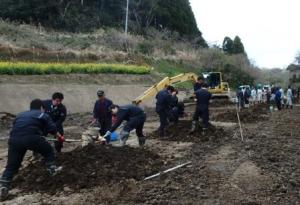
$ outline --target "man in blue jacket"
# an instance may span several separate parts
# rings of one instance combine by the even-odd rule
[[[36,99],[31,102],[30,106],[30,110],[22,113],[18,114],[13,124],[8,143],[8,155],[7,164],[0,181],[1,186],[0,190],[1,200],[5,200],[7,197],[11,182],[14,176],[18,171],[20,167],[24,157],[27,150],[31,150],[38,153],[42,155],[45,159],[47,170],[50,175],[55,175],[62,168],[55,165],[55,156],[54,151],[50,144],[42,136],[49,133],[57,137],[61,137],[55,125],[49,116],[44,112],[43,103],[40,99]]]
[[[55,124],[59,133],[63,136],[64,134],[63,124],[65,120],[67,115],[67,111],[66,107],[62,104],[63,98],[64,100],[64,95],[61,93],[57,92],[52,95],[52,99],[47,100],[43,101],[43,103],[45,107],[45,113],[46,113],[50,116],[52,120]],[[63,141],[65,140],[59,140],[54,142],[56,152],[59,153],[60,153],[62,148],[63,148]],[[64,139],[63,137],[60,139]]]
[[[281,100],[282,96],[280,95],[282,95],[280,91],[280,88],[277,88],[275,94],[275,100],[278,110],[281,110],[282,109],[281,104]]]
[[[127,121],[125,125],[120,133],[120,146],[124,146],[125,145],[131,131],[135,129],[136,129],[136,133],[138,137],[139,145],[142,146],[145,144],[146,139],[143,133],[143,130],[144,124],[146,120],[146,115],[144,111],[139,107],[134,105],[128,105],[124,106],[112,105],[110,108],[113,115],[116,115],[116,121],[111,128],[105,135],[104,137],[110,136],[110,134],[116,130],[121,124],[123,121]]]
[[[191,132],[194,132],[196,128],[196,125],[199,119],[199,117],[201,117],[203,124],[203,130],[204,130],[208,129],[209,125],[209,102],[211,98],[212,94],[208,91],[207,87],[208,88],[207,84],[203,84],[201,89],[195,92],[197,102],[196,109],[196,110],[193,117],[192,127]]]
[[[156,111],[159,116],[160,120],[160,124],[159,131],[161,137],[164,137],[165,133],[165,128],[168,124],[168,116],[170,112],[172,104],[172,94],[175,90],[173,86],[166,86],[168,87],[158,92],[156,96]]]
[[[106,98],[104,91],[100,90],[97,93],[98,99],[95,103],[93,111],[93,119],[94,117],[92,124],[95,124],[97,120],[100,125],[100,134],[101,136],[105,135],[106,132],[110,130],[112,123],[112,115],[110,109],[110,107],[113,103],[110,99]],[[107,142],[109,142],[109,138],[107,138]]]

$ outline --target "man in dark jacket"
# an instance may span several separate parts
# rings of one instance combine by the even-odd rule
[[[156,96],[156,111],[159,116],[160,120],[160,125],[159,130],[161,138],[162,137],[164,137],[165,133],[165,128],[168,124],[168,116],[170,112],[172,103],[172,95],[171,95],[175,90],[173,86],[168,86],[168,87],[158,92]]]
[[[52,95],[52,99],[43,101],[43,103],[45,107],[45,113],[47,113],[51,118],[55,124],[59,133],[63,136],[64,134],[63,123],[65,120],[67,115],[67,111],[65,106],[62,103],[64,96],[62,93],[57,92]],[[61,140],[54,142],[55,148],[55,150],[58,152],[56,153],[60,153],[63,146],[63,141]]]
[[[105,135],[106,132],[110,130],[112,123],[112,115],[110,109],[110,107],[113,103],[110,99],[106,98],[105,95],[104,91],[100,90],[97,93],[98,99],[95,103],[93,113],[93,119],[94,117],[92,124],[95,124],[97,120],[100,125],[100,134],[101,136]],[[110,141],[108,137],[107,140],[108,143]]]
[[[172,97],[171,110],[169,114],[169,121],[175,123],[175,124],[178,123],[179,119],[179,117],[183,117],[184,115],[184,103],[178,101],[178,96],[177,98],[178,90],[176,90],[172,93]]]
[[[143,130],[144,124],[146,120],[146,115],[144,111],[139,107],[134,105],[128,105],[124,106],[112,105],[110,108],[113,115],[116,115],[116,121],[113,125],[111,129],[106,133],[104,137],[107,137],[119,127],[123,121],[127,121],[124,127],[120,133],[120,146],[124,146],[125,145],[130,133],[133,129],[136,129],[136,133],[138,137],[140,147],[144,145],[146,139],[143,133]]]
[[[49,133],[59,138],[62,136],[57,132],[57,128],[49,116],[43,112],[43,102],[38,99],[31,101],[30,107],[30,111],[28,111],[18,114],[13,124],[8,143],[8,155],[7,164],[2,176],[0,180],[1,187],[0,191],[1,195],[1,200],[5,200],[7,197],[11,182],[14,176],[18,171],[20,167],[24,157],[27,150],[31,150],[40,154],[45,158],[47,169],[50,175],[55,175],[62,168],[55,165],[55,156],[53,148],[51,146],[42,136]]]
[[[209,102],[211,98],[212,94],[208,91],[207,87],[208,88],[207,84],[203,84],[202,88],[195,93],[197,102],[196,109],[196,110],[193,117],[192,127],[191,132],[194,132],[196,128],[196,125],[199,119],[200,116],[203,122],[203,130],[207,129],[209,126]]]

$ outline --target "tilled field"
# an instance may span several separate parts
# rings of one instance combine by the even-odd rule
[[[160,139],[156,132],[149,134],[148,143],[145,149],[127,147],[123,149],[110,147],[89,147],[64,153],[58,157],[58,163],[65,167],[64,172],[56,178],[49,178],[40,163],[34,163],[24,168],[17,177],[14,184],[15,190],[19,189],[10,201],[3,204],[137,204],[191,204],[224,205],[240,204],[249,205],[269,205],[274,204],[295,205],[300,203],[300,154],[299,150],[300,140],[300,128],[299,124],[300,114],[300,109],[278,111],[270,114],[265,105],[254,108],[240,112],[244,137],[244,141],[242,143],[239,130],[236,125],[222,127],[214,126],[203,136],[200,128],[194,134],[188,134],[191,127],[191,119],[181,120],[177,126],[173,125],[169,127],[166,138]],[[212,120],[224,122],[237,122],[235,106],[229,105],[223,108],[219,106],[211,108]],[[143,178],[159,171],[167,169],[190,160],[190,165],[173,171],[151,180],[143,181]],[[170,155],[166,163],[166,156],[169,146],[176,146],[177,142],[179,147],[184,143],[192,144],[182,157],[175,156],[176,153],[170,151]],[[85,115],[73,115],[69,125],[76,125],[82,129],[87,125],[89,117]],[[148,124],[158,119],[151,112]],[[165,150],[164,154],[152,151],[157,147],[161,150]],[[232,112],[232,119],[223,113]],[[192,116],[192,108],[189,109],[188,117]],[[67,133],[72,137],[72,128]],[[79,119],[84,119],[84,123],[78,123]]]
[[[121,149],[115,147],[99,145],[91,145],[83,148],[79,147],[70,152],[63,153],[57,157],[57,163],[63,167],[63,172],[54,177],[49,177],[42,163],[34,162],[21,171],[16,179],[14,184],[24,192],[45,192],[51,194],[55,194],[66,189],[70,192],[75,192],[85,188],[90,188],[101,185],[108,185],[112,183],[119,183],[123,180],[127,180],[131,179],[139,181],[159,170],[162,167],[163,163],[158,155],[145,149],[125,147]]]
[[[269,113],[267,105],[263,104],[261,105],[256,105],[252,107],[243,109],[239,112],[240,121],[246,123],[255,123],[261,121],[267,120],[269,117]],[[232,122],[238,122],[237,114],[237,110],[235,109],[225,109],[225,110],[218,112],[212,115],[211,119],[215,121]]]

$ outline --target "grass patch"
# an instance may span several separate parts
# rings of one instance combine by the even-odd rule
[[[150,69],[146,66],[127,65],[117,64],[99,64],[93,63],[83,64],[69,63],[71,64],[65,63],[41,63],[19,62],[0,62],[0,74],[17,75],[32,75],[55,74],[69,74],[73,73],[88,74],[110,73],[121,74],[146,74],[150,73]]]

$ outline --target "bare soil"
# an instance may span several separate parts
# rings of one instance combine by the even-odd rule
[[[176,125],[169,126],[167,138],[161,140],[155,131],[158,125],[158,119],[153,110],[148,109],[148,116],[145,128],[148,138],[145,148],[141,149],[130,143],[136,143],[135,137],[130,138],[129,146],[123,149],[103,146],[89,147],[85,149],[77,148],[79,144],[66,144],[62,155],[58,157],[58,163],[66,167],[61,175],[53,178],[48,177],[41,163],[28,163],[28,157],[24,161],[24,166],[16,178],[10,199],[2,204],[167,204],[190,204],[223,205],[241,204],[246,205],[269,205],[273,204],[288,205],[299,204],[300,198],[300,150],[300,128],[299,124],[300,114],[300,108],[295,106],[294,110],[285,110],[269,113],[265,104],[240,112],[244,137],[243,142],[237,125],[223,126],[221,122],[215,125],[203,136],[200,128],[192,135],[188,133],[191,126],[191,118],[194,110],[193,106],[186,108],[187,116]],[[87,125],[90,119],[90,113],[82,113],[69,116],[66,123],[66,137],[73,138],[78,138]],[[218,106],[212,105],[210,111],[212,121],[225,122],[237,122],[235,105]],[[190,165],[148,181],[141,180],[146,176],[172,167],[191,160]],[[0,152],[0,166],[5,167],[7,149],[5,141],[1,141]],[[4,131],[9,129],[8,125]]]

